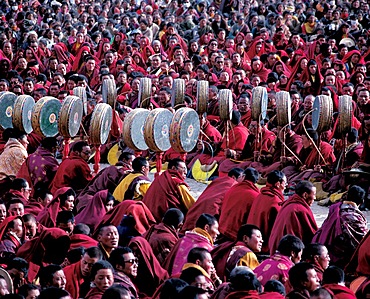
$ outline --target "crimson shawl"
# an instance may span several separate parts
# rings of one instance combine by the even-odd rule
[[[337,284],[326,284],[322,286],[322,287],[331,291],[334,295],[336,299],[356,299],[356,297],[352,290],[351,290],[345,286],[344,286]]]
[[[182,200],[182,196],[179,189],[179,185],[186,185],[186,184],[181,174],[176,170],[170,170],[172,169],[166,171],[160,175],[152,182],[143,199],[143,201],[151,212],[155,219],[159,222],[162,218],[167,210],[171,208],[177,208],[181,210],[185,216],[187,209],[184,204]]]
[[[84,281],[81,270],[81,261],[77,261],[79,262],[70,265],[64,268],[63,271],[65,273],[66,281],[65,290],[69,292],[72,298],[75,299],[79,298],[80,288],[81,285]]]
[[[162,268],[162,267],[155,256],[151,247],[147,240],[142,237],[135,237],[130,240],[129,247],[135,252],[138,250],[140,253],[139,262],[140,266],[138,269],[138,275],[134,282],[138,289],[140,293],[143,293],[147,296],[152,296],[158,286],[168,278],[168,274],[166,270]]]
[[[19,216],[8,216],[10,217],[6,217],[0,225],[0,241],[2,240],[7,231],[8,226],[10,222],[17,218],[21,220],[23,219]],[[23,221],[22,222],[23,224]]]
[[[334,154],[332,146],[326,142],[322,141],[320,143],[319,149],[322,155],[325,159],[328,164],[331,165],[336,161],[336,158]],[[301,161],[307,166],[308,169],[313,169],[316,164],[324,165],[324,163],[315,148],[313,148],[308,156],[305,161]]]
[[[263,292],[265,293],[261,293],[259,296],[260,299],[285,299],[285,296],[279,293],[275,292]]]
[[[247,223],[247,219],[253,202],[260,192],[256,185],[250,181],[246,180],[237,184],[230,188],[224,197],[221,208],[221,213],[219,223],[219,229],[221,233],[232,240],[236,240],[238,230],[243,224]]]
[[[92,199],[88,202],[86,206],[75,218],[76,224],[80,223],[84,223],[90,227],[91,231],[94,231],[96,227],[99,223],[106,213],[106,207],[105,207],[108,194],[108,190],[101,190],[94,195]]]
[[[266,186],[261,189],[259,194],[253,202],[251,207],[247,221],[248,224],[252,224],[257,226],[260,230],[264,239],[264,243],[262,248],[262,252],[269,252],[268,243],[269,238],[274,224],[279,211],[280,211],[282,203],[284,202],[284,197],[282,192],[274,187],[267,183]]]
[[[287,66],[283,61],[279,60],[275,62],[273,67],[272,68],[272,72],[276,72],[280,77],[283,74],[289,78],[290,78],[291,74],[291,72]],[[280,65],[281,65],[283,69],[282,73],[277,72],[277,66]]]
[[[70,237],[71,242],[70,246],[70,250],[71,250],[82,247],[86,249],[87,248],[92,247],[96,247],[98,244],[98,242],[92,238],[87,235],[81,234],[72,234]]]
[[[105,225],[109,225],[118,226],[121,222],[122,218],[126,215],[130,215],[134,218],[136,223],[135,228],[139,234],[143,234],[145,232],[149,229],[151,225],[155,223],[155,220],[151,212],[143,202],[131,200],[124,200],[105,215],[97,227],[93,235],[96,236],[99,230],[99,228]]]
[[[281,209],[278,214],[270,236],[269,241],[270,253],[274,254],[276,250],[279,243],[283,236],[290,234],[295,236],[301,239],[305,245],[311,243],[313,235],[314,235],[318,228],[314,216],[310,207],[304,199],[295,193],[294,195],[284,202]]]
[[[254,290],[251,290],[247,291],[238,291],[230,293],[225,299],[256,299],[260,298],[258,292]]]
[[[286,89],[289,90],[291,86],[294,81],[299,80],[304,70],[302,69],[300,65],[302,60],[304,59],[308,60],[306,56],[301,56],[296,63],[293,69],[292,68],[291,74],[287,83],[287,85]]]
[[[189,210],[185,218],[184,224],[182,228],[182,233],[188,230],[192,230],[195,226],[195,224],[201,214],[206,213],[213,215],[220,215],[220,211],[223,199],[226,192],[233,186],[238,183],[236,180],[228,176],[224,177],[220,177],[212,181],[202,193],[194,204]]]
[[[233,127],[228,133],[228,134],[227,138],[225,137],[222,143],[221,148],[224,149],[228,148],[234,150],[243,150],[249,135],[249,130],[241,123],[239,123],[239,124]],[[227,140],[228,139],[229,143],[227,145]]]
[[[91,288],[90,290],[84,298],[85,299],[101,299],[101,298],[104,293],[104,292],[96,287]]]

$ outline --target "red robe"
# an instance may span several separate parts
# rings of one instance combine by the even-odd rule
[[[285,296],[279,293],[275,292],[265,292],[261,294],[260,293],[259,298],[262,299],[285,299]]]
[[[260,194],[259,190],[256,185],[251,182],[247,180],[242,181],[231,188],[225,195],[222,204],[221,209],[221,213],[219,223],[219,229],[221,233],[232,240],[236,240],[237,234],[239,229],[242,225],[247,223],[248,216],[253,202],[255,198]]]
[[[280,241],[285,234],[290,234],[295,236],[301,239],[305,245],[310,244],[313,237],[318,228],[313,214],[311,209],[309,205],[305,202],[303,198],[296,194],[294,194],[291,198],[283,203],[281,210],[279,212],[272,230],[269,240],[270,253],[274,254]]]
[[[253,203],[246,223],[255,225],[260,228],[264,241],[262,252],[269,253],[268,241],[274,224],[279,211],[280,211],[282,203],[284,202],[284,197],[281,191],[277,190],[277,189],[267,185],[267,186],[262,188],[261,192],[253,202]]]
[[[323,287],[329,290],[334,294],[336,299],[356,299],[356,297],[352,290],[344,286],[337,284],[327,284],[323,285]]]
[[[214,143],[212,144],[217,144],[221,142],[222,140],[222,136],[220,132],[213,126],[212,126],[208,120],[207,120],[202,130],[207,137],[203,138],[203,140],[208,141],[209,141],[209,139]]]
[[[182,184],[187,185],[177,170],[167,170],[156,178],[152,183],[144,196],[143,201],[151,212],[156,220],[160,222],[166,211],[171,208],[177,208],[181,210],[185,214],[187,213],[187,209],[184,204],[182,200],[182,196],[179,190],[178,186]]]
[[[51,192],[53,193],[60,188],[65,187],[71,187],[77,194],[83,190],[92,178],[91,170],[87,162],[80,157],[73,154],[64,160],[60,165],[56,173],[51,185]]]
[[[94,287],[90,289],[90,290],[85,297],[85,299],[101,299],[101,298],[104,293],[104,292],[97,288],[98,287]]]
[[[64,268],[63,271],[65,274],[66,279],[66,283],[65,290],[68,291],[73,299],[78,299],[79,297],[80,287],[81,285],[84,281],[81,270],[81,261],[78,262],[70,265]]]
[[[186,216],[184,224],[182,228],[182,232],[195,228],[195,224],[199,217],[203,213],[207,213],[213,215],[219,215],[223,199],[226,192],[233,186],[238,183],[236,180],[228,176],[218,178],[211,182],[199,197],[192,207],[189,210]]]
[[[222,150],[228,148],[234,150],[243,150],[246,142],[249,135],[249,130],[241,123],[240,123],[229,130],[228,137],[229,142],[228,147],[226,141],[226,137],[225,137],[221,146]]]
[[[241,121],[243,125],[247,128],[248,128],[250,124],[252,119],[251,116],[251,109],[249,110],[245,113],[241,115]]]
[[[85,248],[94,247],[98,245],[98,242],[87,235],[81,234],[72,234],[70,237],[71,242],[70,249],[70,250],[82,247]]]
[[[251,290],[247,291],[238,291],[230,293],[225,299],[259,299],[260,297],[258,292],[254,290]]]

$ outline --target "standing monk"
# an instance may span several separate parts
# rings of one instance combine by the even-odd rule
[[[160,222],[166,211],[170,208],[179,208],[185,215],[189,208],[194,204],[195,200],[189,191],[188,186],[185,182],[187,171],[186,163],[180,159],[174,159],[169,162],[167,171],[160,175],[154,180],[144,196],[143,201],[152,213],[155,219]]]
[[[287,183],[287,180],[284,174],[280,171],[276,170],[268,174],[266,187],[261,188],[261,192],[253,202],[248,218],[247,223],[257,225],[255,226],[259,227],[265,240],[262,250],[263,253],[269,253],[268,242],[269,238],[278,213],[281,209],[281,205],[284,201],[284,197],[283,192]]]
[[[313,203],[316,197],[316,189],[310,181],[300,181],[296,186],[294,195],[285,202],[279,212],[272,230],[269,241],[270,253],[272,254],[275,252],[279,242],[285,234],[291,234],[301,239],[305,245],[310,244],[313,237],[318,228],[314,217],[310,207]]]
[[[90,168],[87,162],[89,160],[91,152],[90,146],[84,141],[80,141],[73,144],[72,152],[69,157],[64,160],[59,167],[56,173],[53,181],[51,185],[51,192],[53,193],[60,188],[65,187],[71,187],[78,195],[92,179],[92,176]]]
[[[247,223],[248,216],[253,202],[259,194],[259,190],[255,184],[257,182],[259,175],[258,171],[252,168],[247,168],[244,173],[244,181],[235,185],[226,193],[221,206],[220,225],[220,232],[226,237],[234,241],[237,238],[238,230],[242,225]]]

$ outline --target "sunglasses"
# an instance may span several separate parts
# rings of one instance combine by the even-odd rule
[[[133,258],[135,259],[131,259],[129,260],[123,262],[125,263],[134,264],[134,263],[138,265],[139,261],[138,258]]]

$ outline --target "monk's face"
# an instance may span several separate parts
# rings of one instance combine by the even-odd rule
[[[211,255],[208,251],[205,255],[205,259],[204,257],[203,261],[197,260],[196,263],[197,264],[201,267],[210,275],[214,273],[215,273],[215,268],[212,259]]]
[[[92,266],[100,259],[96,258],[92,258],[86,253],[85,253],[82,258],[80,264],[81,262],[81,272],[83,277],[89,277],[89,276],[91,272]]]
[[[60,288],[61,289],[65,289],[66,282],[66,278],[64,273],[63,270],[59,270],[53,274],[52,285],[54,287]]]
[[[296,253],[292,253],[291,260],[294,264],[296,264],[300,262],[302,257],[303,250],[299,251],[301,252]]]
[[[320,255],[315,256],[315,262],[320,265],[321,268],[325,270],[326,269],[329,267],[330,259],[330,257],[328,253],[328,248],[327,250],[326,246],[321,246],[321,248]]]
[[[103,228],[103,229],[98,236],[98,241],[102,243],[105,248],[112,249],[117,248],[118,246],[119,237],[117,228],[114,226],[110,226]]]
[[[114,280],[112,270],[110,269],[101,269],[97,271],[97,272],[94,279],[94,283],[99,290],[104,291],[113,285]]]
[[[219,225],[217,221],[212,225],[211,226],[207,225],[205,226],[205,230],[208,232],[211,237],[212,237],[212,238],[214,242],[219,234]]]
[[[306,271],[308,279],[307,280],[303,285],[305,289],[306,289],[310,292],[314,291],[315,290],[320,287],[319,279],[318,279],[316,271],[314,269],[310,269]]]
[[[28,221],[24,223],[26,239],[30,240],[30,239],[34,238],[37,232],[37,225],[35,221],[31,220]]]
[[[316,187],[312,187],[311,191],[310,193],[304,192],[306,193],[303,193],[302,197],[303,197],[307,204],[311,206],[316,198]]]
[[[185,162],[181,162],[176,168],[177,171],[178,169],[178,171],[183,177],[183,179],[185,179],[187,174],[187,168]]]
[[[263,241],[261,232],[258,230],[253,230],[251,237],[249,237],[245,235],[243,239],[249,249],[250,249],[254,252],[260,252],[262,248]]]
[[[125,261],[124,263],[122,272],[129,276],[133,278],[137,276],[138,263],[138,259],[134,256],[134,254],[130,252],[131,253],[127,253],[123,254],[124,261]]]

